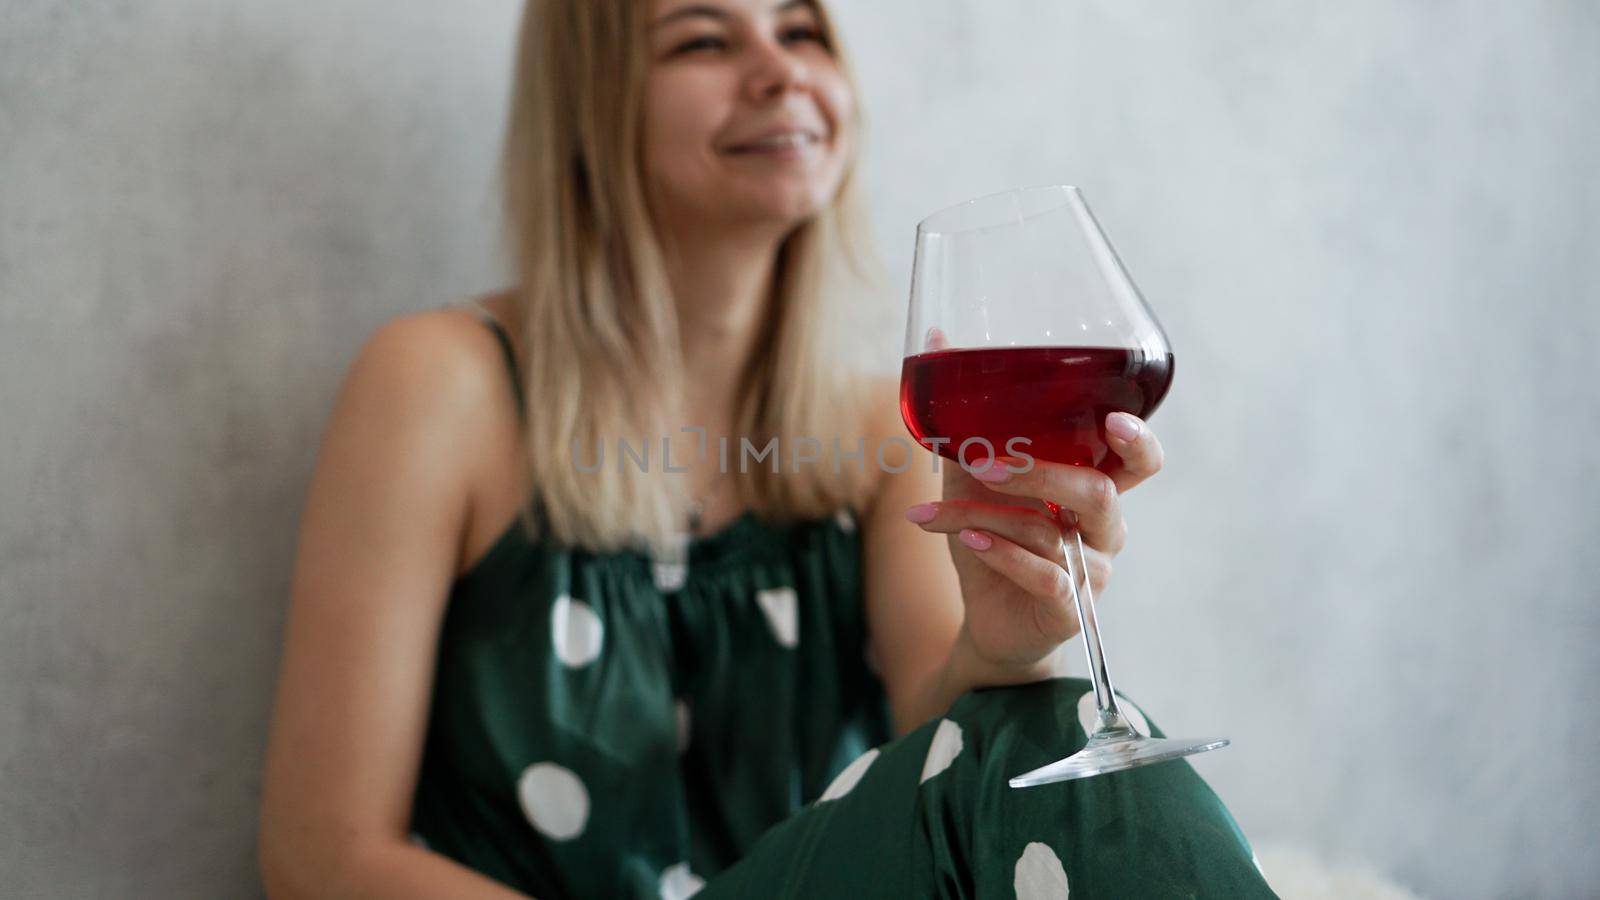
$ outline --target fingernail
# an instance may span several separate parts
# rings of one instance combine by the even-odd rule
[[[971,529],[964,529],[959,532],[959,539],[966,546],[977,551],[983,551],[989,549],[992,545],[992,539],[986,535]]]
[[[1131,442],[1137,439],[1140,433],[1140,426],[1134,418],[1122,413],[1116,413],[1108,416],[1107,430],[1115,437],[1125,442]]]
[[[973,477],[981,481],[991,483],[999,483],[1008,480],[1011,474],[1003,459],[991,459],[983,462],[975,463],[970,471]]]
[[[936,517],[938,510],[937,503],[922,503],[908,508],[905,514],[908,521],[918,524],[923,524],[929,522]]]

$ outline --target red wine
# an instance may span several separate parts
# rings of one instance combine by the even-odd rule
[[[1014,437],[1030,438],[1031,444],[1016,443],[1015,450],[1049,461],[1106,468],[1114,461],[1102,432],[1106,415],[1117,410],[1147,419],[1166,395],[1173,375],[1173,355],[1152,356],[1136,349],[1091,347],[1001,347],[935,350],[904,359],[900,401],[903,418],[912,434],[921,442],[933,437],[951,439],[935,448],[942,455],[956,461],[961,443],[970,438],[987,438],[996,455],[1007,455],[1006,442]],[[988,449],[974,440],[963,455],[970,465],[988,457]]]

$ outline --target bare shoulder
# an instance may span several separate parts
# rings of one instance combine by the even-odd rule
[[[495,429],[500,412],[512,409],[509,380],[499,346],[491,331],[468,310],[453,307],[404,314],[384,322],[369,335],[349,370],[341,403],[342,412],[355,415],[363,411],[405,419],[408,431],[436,431],[463,444],[463,429],[478,434]]]
[[[863,432],[871,439],[886,439],[897,435],[905,437],[906,433],[899,413],[899,380],[895,377],[881,372],[863,376],[863,386],[865,399]]]
[[[395,467],[427,472],[427,480],[469,506],[483,494],[482,486],[504,478],[514,457],[517,426],[512,386],[498,341],[470,309],[450,307],[400,315],[385,322],[371,332],[351,365],[330,418],[326,440],[343,446],[342,458],[367,460],[360,468],[376,478],[375,461],[396,456]],[[391,480],[409,481],[410,472],[389,472]]]
[[[425,400],[429,398],[461,399],[494,386],[502,371],[498,348],[491,332],[468,310],[452,307],[402,314],[382,323],[369,335],[356,360],[352,372],[384,374],[386,382],[403,389],[402,394],[419,393],[412,399]]]

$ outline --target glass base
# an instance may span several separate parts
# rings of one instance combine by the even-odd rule
[[[1225,747],[1230,743],[1227,738],[1181,739],[1145,737],[1131,730],[1113,730],[1094,733],[1082,749],[1071,756],[1010,779],[1008,784],[1013,788],[1029,787],[1104,774],[1175,759]]]

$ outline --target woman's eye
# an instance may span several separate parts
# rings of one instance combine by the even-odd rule
[[[808,26],[796,26],[782,30],[781,38],[785,43],[811,41],[823,44],[823,36],[818,29]]]
[[[673,55],[709,50],[722,49],[726,44],[721,38],[713,36],[703,36],[681,43],[672,50]]]

